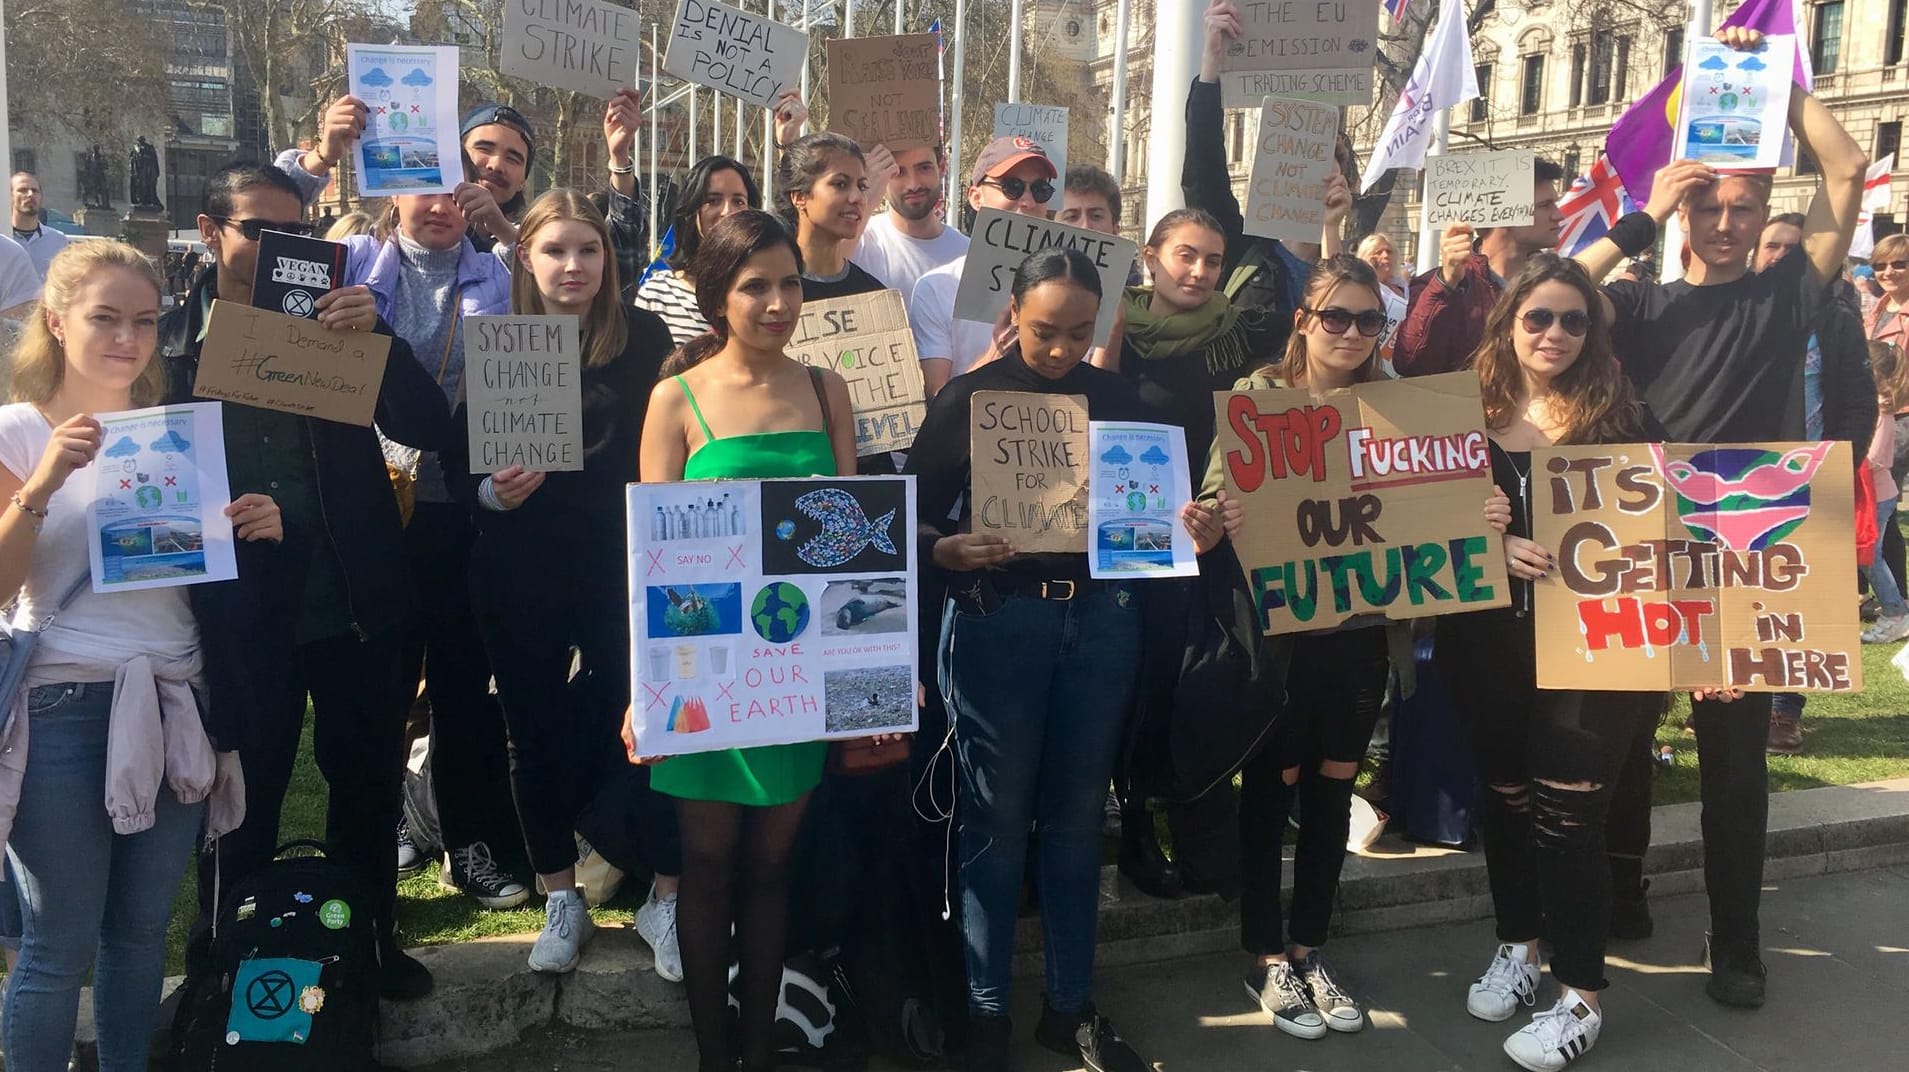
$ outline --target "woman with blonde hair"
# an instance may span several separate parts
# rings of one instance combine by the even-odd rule
[[[353,210],[338,218],[327,230],[323,237],[330,241],[338,241],[351,236],[372,234],[377,217],[372,212],[365,210]],[[380,209],[378,215],[382,215],[384,210]]]
[[[19,964],[8,976],[4,1007],[6,1067],[23,1072],[64,1072],[70,1057],[81,985],[92,969],[101,1070],[145,1070],[162,977],[171,900],[202,827],[215,838],[236,825],[238,756],[231,750],[246,704],[206,705],[200,629],[184,586],[97,594],[90,586],[88,510],[97,497],[103,428],[97,416],[155,404],[164,386],[157,351],[161,277],[146,256],[119,242],[72,244],[50,263],[43,296],[16,356],[12,403],[0,410],[0,597],[17,600],[13,627],[39,629],[19,691],[3,698],[5,727],[0,733],[0,802],[0,831],[24,923]],[[248,493],[225,508],[241,541],[277,541],[283,536],[279,508],[269,496]]]

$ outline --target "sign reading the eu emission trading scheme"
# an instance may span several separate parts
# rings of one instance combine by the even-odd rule
[[[1242,33],[1228,44],[1221,79],[1223,103],[1228,107],[1258,107],[1264,96],[1299,98],[1337,105],[1367,104],[1371,101],[1379,5],[1360,0],[1240,0],[1239,8]]]
[[[1397,620],[1508,605],[1508,588],[1500,537],[1483,518],[1493,488],[1477,378],[1468,372],[1364,384],[1315,399],[1308,390],[1216,392],[1215,405],[1227,492],[1243,500],[1248,517],[1235,541],[1265,633],[1292,633],[1329,627],[1358,614],[1382,614]]]
[[[1538,685],[1547,689],[1662,691],[1730,687],[1751,691],[1854,691],[1861,688],[1860,625],[1856,602],[1853,470],[1848,443],[1824,442],[1731,445],[1652,444],[1563,447],[1533,452],[1530,495],[1535,540],[1553,552],[1558,566],[1534,587]]]
[[[787,25],[711,0],[680,0],[676,20],[670,31],[662,67],[668,73],[769,108],[783,89],[797,85],[808,50],[808,35]]]

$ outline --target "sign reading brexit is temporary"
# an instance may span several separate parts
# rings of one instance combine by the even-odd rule
[[[1015,271],[1030,254],[1052,248],[1079,249],[1095,266],[1101,278],[1103,300],[1100,304],[1094,335],[1097,346],[1109,339],[1124,287],[1138,250],[1134,241],[1027,215],[982,209],[976,217],[953,310],[955,317],[992,323],[1008,303]]]
[[[1315,398],[1309,391],[1292,389],[1216,392],[1215,406],[1226,490],[1245,504],[1247,521],[1235,540],[1264,633],[1291,633],[1330,627],[1356,615],[1375,614],[1401,619],[1506,606],[1508,593],[1501,539],[1483,517],[1493,487],[1477,377],[1469,372],[1363,384]]]
[[[662,67],[668,73],[768,108],[784,89],[797,84],[808,52],[808,35],[782,23],[712,0],[680,0],[675,22],[671,28]]]
[[[1527,149],[1495,152],[1451,154],[1428,157],[1426,178],[1427,226],[1436,227],[1465,222],[1483,228],[1530,225],[1535,220],[1535,154]]]
[[[1529,475],[1534,539],[1553,552],[1558,566],[1534,587],[1540,688],[1662,691],[1728,687],[1751,691],[1853,691],[1861,688],[1860,626],[1854,591],[1856,569],[1853,470],[1848,443],[1731,445],[1650,444],[1561,447],[1533,452]]]
[[[1242,33],[1228,44],[1221,81],[1223,103],[1228,107],[1258,107],[1264,96],[1299,98],[1338,105],[1369,104],[1372,97],[1379,5],[1349,0],[1243,0],[1238,4]]]

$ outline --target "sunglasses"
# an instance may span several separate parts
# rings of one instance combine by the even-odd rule
[[[1888,262],[1875,262],[1871,264],[1872,269],[1879,271],[1887,269],[1899,272],[1909,269],[1909,260],[1896,260]]]
[[[997,179],[983,179],[980,185],[994,186],[1011,200],[1018,200],[1031,189],[1035,200],[1044,203],[1050,199],[1055,189],[1054,185],[1046,179],[1037,179],[1030,184],[1021,179],[1012,177]]]
[[[1330,307],[1323,309],[1302,308],[1301,311],[1315,317],[1329,334],[1343,334],[1356,325],[1359,335],[1369,338],[1378,336],[1386,327],[1389,319],[1383,311],[1372,310],[1356,313],[1337,307]]]
[[[1522,314],[1520,321],[1524,329],[1533,334],[1541,334],[1549,330],[1554,323],[1561,325],[1565,332],[1572,337],[1583,337],[1589,329],[1590,319],[1586,312],[1579,310],[1571,310],[1559,313],[1543,308],[1533,308]]]
[[[236,227],[248,241],[259,241],[264,231],[275,231],[308,238],[313,232],[313,227],[309,224],[297,221],[289,222],[280,222],[253,218],[241,219],[219,216],[211,216],[210,218],[222,226]]]

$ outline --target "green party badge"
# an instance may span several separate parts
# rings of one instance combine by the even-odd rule
[[[329,929],[338,930],[346,928],[350,923],[351,910],[343,900],[332,899],[323,903],[318,910],[318,918],[322,925]]]

